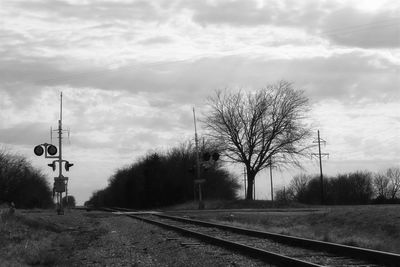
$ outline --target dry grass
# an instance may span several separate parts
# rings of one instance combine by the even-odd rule
[[[124,221],[105,213],[72,212],[64,216],[57,216],[53,210],[37,212],[19,213],[0,220],[0,262],[2,266],[55,265],[60,265],[60,261],[64,260],[73,255],[76,263],[91,264],[95,260],[99,260],[99,255],[106,256],[112,260],[128,243],[127,253],[133,250],[146,258],[149,251],[143,249],[154,246],[154,258],[161,259],[157,252],[164,250],[156,247],[166,240],[152,240],[151,233],[145,232],[140,235],[142,229],[131,229],[131,219]],[[222,210],[204,211],[200,213],[192,212],[190,216],[211,220],[221,221],[244,227],[340,243],[393,252],[400,253],[400,205],[376,206],[355,206],[296,208],[273,208],[249,210],[250,205],[246,203],[231,203],[214,202],[212,207],[235,207],[234,211]],[[106,238],[114,238],[114,233],[120,233],[121,241]],[[136,262],[135,255],[131,255],[130,264]],[[193,202],[188,207],[192,206],[197,210],[197,203]],[[149,244],[143,243],[145,238],[150,239]],[[167,251],[165,257],[171,257],[171,252]],[[125,262],[127,258],[121,256],[121,262]],[[256,203],[261,207],[268,204]],[[125,233],[125,231],[134,231],[130,234]],[[246,208],[240,210],[239,206]]]
[[[326,207],[314,208],[308,212],[304,209],[296,209],[268,210],[249,212],[229,212],[207,213],[197,216],[212,220],[225,222],[244,227],[297,236],[320,240],[386,251],[400,253],[400,205],[385,205],[377,206],[348,206]]]
[[[284,204],[280,203],[273,203],[269,201],[259,200],[254,200],[250,201],[246,200],[233,200],[229,201],[223,200],[206,200],[204,202],[205,206],[205,210],[224,209],[259,209],[282,208],[298,208],[307,207],[306,205],[297,203]],[[197,210],[199,205],[197,200],[185,203],[167,207],[162,210],[172,211],[195,210]]]
[[[59,259],[58,254],[56,250],[61,246],[70,246],[72,243],[68,241],[68,236],[64,234],[60,234],[60,229],[55,226],[40,220],[34,220],[19,214],[15,214],[11,216],[3,217],[0,223],[0,240],[2,241],[0,244],[0,258],[4,265],[11,266],[42,265],[43,266],[54,265]]]
[[[95,211],[90,212],[80,211],[73,211],[63,216],[57,216],[54,211],[42,211],[36,212],[26,211],[14,217],[7,218],[5,222],[0,225],[0,266],[101,266],[225,266],[229,265],[236,266],[265,266],[264,262],[232,253],[224,249],[206,245],[192,247],[183,245],[183,243],[193,243],[197,241],[143,222],[124,216],[116,216],[110,213]]]

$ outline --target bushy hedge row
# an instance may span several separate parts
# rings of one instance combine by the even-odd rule
[[[195,151],[192,145],[188,143],[164,153],[153,153],[146,156],[130,166],[118,170],[109,180],[109,184],[105,189],[95,192],[86,204],[98,206],[114,206],[139,209],[159,207],[186,202],[198,197],[197,186],[194,185],[194,181]],[[203,165],[201,178],[206,180],[203,186],[202,192],[205,199],[234,199],[236,196],[236,191],[239,187],[235,179],[226,171],[220,168],[220,163],[209,162]]]
[[[7,152],[3,150],[0,153],[0,203],[5,202],[9,203],[13,202],[17,208],[47,208],[53,206],[52,196],[52,192],[44,174],[42,174],[40,170],[34,168],[24,157]]]
[[[335,205],[350,204],[392,203],[399,203],[400,185],[400,171],[396,168],[391,168],[385,172],[374,174],[370,172],[355,172],[347,174],[340,174],[335,177],[325,177],[323,181],[323,203]],[[288,188],[278,190],[276,198],[282,201],[296,201],[308,204],[320,204],[322,199],[321,194],[321,183],[319,175],[309,175],[303,174],[293,177]]]
[[[74,196],[70,195],[69,194],[67,198],[65,195],[62,199],[62,203],[64,207],[74,208],[76,205],[76,201]]]

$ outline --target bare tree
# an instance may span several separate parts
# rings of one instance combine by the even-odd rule
[[[389,189],[389,196],[391,199],[395,199],[400,189],[400,168],[389,168],[386,173],[386,176],[390,182]]]
[[[389,194],[389,180],[385,175],[381,173],[378,173],[374,175],[373,183],[374,189],[375,187],[375,192],[378,198],[385,199],[387,199]]]
[[[290,183],[290,187],[291,191],[293,194],[293,198],[294,198],[299,201],[303,200],[305,194],[307,189],[307,186],[309,182],[312,178],[311,176],[305,174],[302,174],[294,176]]]
[[[304,141],[310,136],[310,131],[303,121],[305,114],[309,109],[308,100],[304,95],[303,91],[295,90],[289,82],[281,81],[255,92],[247,92],[241,91],[234,93],[226,91],[217,91],[215,96],[209,98],[210,113],[204,118],[204,123],[209,132],[210,137],[220,143],[224,154],[230,161],[244,164],[246,168],[248,185],[247,192],[247,199],[253,199],[253,185],[256,174],[263,169],[271,165],[293,163],[299,165],[298,156],[305,153]]]
[[[377,173],[374,178],[373,183],[377,197],[379,198],[386,199],[394,199],[399,196],[398,195],[400,191],[400,168],[396,167],[392,167],[394,168],[390,168],[383,172]]]

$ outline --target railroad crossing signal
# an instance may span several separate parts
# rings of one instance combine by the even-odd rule
[[[46,143],[43,143],[45,144],[41,144],[36,146],[35,145],[34,152],[36,156],[42,156],[44,152],[45,153],[45,157],[48,158],[50,158],[46,155],[54,156],[57,154],[58,150],[54,145]]]
[[[36,156],[40,156],[43,155],[44,151],[43,147],[40,145],[36,146],[34,149],[34,153]]]
[[[53,197],[56,196],[57,198],[57,212],[59,215],[64,214],[63,206],[62,201],[62,195],[65,191],[68,200],[68,191],[67,187],[68,183],[68,177],[64,177],[62,174],[62,163],[65,162],[64,166],[66,171],[69,171],[69,168],[74,165],[68,161],[62,159],[62,135],[65,130],[62,129],[62,92],[60,95],[60,118],[58,122],[58,129],[53,131],[55,131],[58,133],[58,149],[55,145],[45,143],[35,146],[34,151],[35,155],[40,156],[44,154],[45,158],[51,158],[56,159],[52,163],[47,165],[54,171],[56,170],[56,161],[59,165],[59,176],[54,178]],[[51,140],[53,130],[51,130]],[[69,130],[68,133],[69,136]]]
[[[65,165],[64,166],[66,171],[69,171],[70,167],[71,167],[75,164],[71,163],[68,162],[70,161],[62,160],[61,160],[61,162],[65,162]],[[57,170],[56,169],[56,162],[60,162],[56,160],[55,160],[50,164],[47,165],[52,168],[53,171]]]
[[[68,171],[70,170],[68,169],[74,165],[74,164],[68,162],[70,161],[65,161],[65,170]]]
[[[219,153],[215,152],[212,154],[212,158],[215,162],[216,161],[218,160],[220,156]]]
[[[56,161],[54,161],[50,164],[47,165],[52,168],[53,171],[55,171],[56,167]]]
[[[58,193],[61,193],[66,192],[67,185],[68,181],[68,177],[65,177],[62,175],[58,177],[54,177],[54,188],[53,190]]]
[[[208,161],[209,160],[211,156],[209,152],[204,152],[206,153],[203,153],[202,157],[203,161]]]
[[[47,147],[47,151],[49,155],[53,156],[57,154],[57,149],[54,145],[50,145]]]
[[[218,152],[214,152],[212,155],[208,152],[204,152],[202,156],[203,163],[204,162],[209,161],[211,158],[213,161],[217,161],[218,160],[220,156]]]

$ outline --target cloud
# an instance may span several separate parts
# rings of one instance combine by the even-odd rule
[[[302,2],[298,1],[287,0],[285,1],[262,1],[260,6],[260,1],[227,1],[205,2],[195,2],[195,4],[188,4],[192,9],[194,21],[204,26],[213,25],[226,25],[232,27],[250,27],[265,26],[276,27],[283,32],[285,26],[303,31],[306,31],[308,34],[326,38],[336,44],[353,47],[374,48],[386,47],[389,48],[400,46],[400,41],[398,29],[399,19],[398,14],[400,9],[400,5],[386,9],[382,8],[378,9],[373,12],[363,10],[362,8],[344,4],[337,1],[306,1]]]
[[[237,26],[247,26],[263,24],[268,24],[273,21],[272,14],[274,12],[273,8],[269,9],[265,8],[257,8],[257,1],[221,1],[212,3],[200,1],[193,5],[193,20],[203,25],[214,24],[225,24]]]
[[[59,92],[64,91],[64,128],[71,128],[71,146],[65,138],[65,155],[76,163],[76,173],[72,173],[75,189],[79,179],[103,185],[116,167],[130,163],[150,149],[168,148],[193,137],[192,107],[195,105],[199,120],[207,98],[218,89],[238,90],[254,90],[283,79],[293,82],[294,86],[305,90],[314,107],[311,118],[332,147],[327,149],[333,160],[383,160],[392,162],[399,154],[395,141],[399,120],[396,112],[400,100],[399,83],[398,34],[395,30],[398,23],[399,4],[394,1],[299,1],[295,0],[247,1],[123,1],[106,0],[96,1],[62,0],[6,1],[0,9],[3,25],[0,34],[0,142],[22,150],[28,157],[32,157],[32,145],[48,140],[50,126],[56,127],[59,116]]]
[[[193,125],[192,106],[198,106],[200,112],[207,97],[213,94],[214,89],[236,90],[240,88],[250,90],[261,88],[280,79],[285,79],[293,82],[295,87],[305,89],[307,95],[314,104],[335,101],[342,104],[324,107],[325,115],[313,113],[312,118],[324,122],[326,129],[337,128],[339,132],[327,136],[330,141],[340,136],[352,138],[342,141],[348,144],[354,136],[343,129],[354,129],[368,133],[363,128],[369,121],[361,118],[366,115],[364,109],[378,110],[380,105],[390,104],[389,109],[374,118],[376,126],[382,120],[377,117],[386,117],[391,114],[388,110],[394,109],[399,98],[398,86],[392,84],[396,79],[395,65],[386,59],[359,52],[338,54],[331,57],[284,59],[249,58],[240,56],[231,56],[216,58],[205,58],[189,62],[166,62],[157,65],[141,64],[109,71],[89,70],[81,76],[70,70],[60,70],[52,81],[24,81],[24,87],[29,88],[29,83],[38,84],[35,91],[0,91],[4,103],[1,104],[3,125],[0,125],[2,143],[21,144],[31,145],[48,139],[48,129],[58,121],[59,90],[64,92],[64,125],[72,130],[72,148],[78,151],[87,151],[83,154],[105,154],[97,157],[103,160],[107,157],[119,157],[128,161],[144,153],[150,148],[168,147],[180,141],[192,138]],[[335,111],[357,108],[354,112],[336,115]],[[389,124],[395,124],[399,117],[395,117],[392,121],[380,126],[386,129]],[[363,140],[358,148],[361,152],[366,144]],[[103,153],[104,148],[112,152]],[[31,137],[26,137],[26,133],[30,133]],[[370,103],[377,103],[373,108]],[[376,132],[375,127],[371,134]]]
[[[399,29],[400,17],[398,16],[400,9],[400,7],[396,9],[387,11],[382,11],[374,13],[368,12],[363,12],[351,7],[346,7],[334,11],[324,18],[323,27],[320,29],[323,36],[327,36],[331,41],[337,44],[352,47],[375,48],[396,48],[400,47],[400,36]]]
[[[354,103],[363,100],[389,101],[399,98],[399,92],[392,82],[399,82],[397,70],[399,66],[378,54],[371,54],[360,52],[344,52],[325,57],[274,59],[260,57],[230,56],[205,58],[189,61],[177,61],[157,63],[135,63],[113,70],[98,67],[78,66],[79,61],[75,63],[77,68],[63,68],[58,60],[54,60],[43,63],[39,58],[31,62],[19,61],[0,61],[3,71],[0,72],[2,89],[15,99],[14,103],[32,103],[32,99],[44,88],[89,88],[115,92],[114,98],[122,91],[145,96],[154,107],[167,107],[176,104],[201,104],[214,90],[224,88],[259,88],[277,80],[284,79],[294,82],[296,86],[306,89],[310,98],[316,101],[325,97],[335,98]],[[82,114],[86,113],[83,103],[77,106],[76,112]],[[94,99],[87,107],[97,103]],[[111,101],[107,106],[112,106]],[[78,98],[74,100],[80,102]]]
[[[139,44],[146,45],[151,45],[164,44],[168,43],[173,42],[173,39],[169,37],[165,36],[156,36],[158,37],[154,37],[143,40],[138,42]]]
[[[204,1],[192,3],[185,3],[192,8],[193,14],[193,20],[203,25],[218,24],[222,24],[236,26],[254,26],[261,25],[290,26],[298,26],[299,20],[304,25],[311,25],[316,23],[320,17],[325,14],[324,9],[326,2],[317,1],[313,2],[309,1],[303,2],[289,0],[285,1],[253,1],[220,1],[210,2]]]
[[[186,133],[187,129],[191,129],[192,121],[187,117],[191,112],[191,106],[173,103],[168,105],[154,105],[154,103],[163,103],[165,96],[146,93],[145,95],[115,90],[109,91],[90,88],[83,88],[79,89],[63,87],[63,105],[64,129],[71,129],[73,145],[77,150],[115,149],[122,153],[133,151],[137,153],[144,153],[148,147],[163,146],[179,134],[183,137]],[[2,120],[0,126],[0,142],[12,144],[27,144],[42,143],[49,140],[49,130],[50,126],[56,127],[59,113],[59,91],[47,87],[38,93],[31,105],[17,108],[11,103],[5,103],[2,107]],[[151,99],[152,103],[147,100]]]
[[[148,1],[123,1],[119,2],[113,1],[69,1],[55,0],[50,2],[46,1],[20,1],[14,4],[18,8],[23,9],[36,14],[41,14],[55,20],[64,19],[69,19],[92,20],[98,21],[111,20],[140,20],[144,21],[162,19],[162,15],[154,4]]]
[[[337,100],[328,99],[314,104],[311,117],[317,122],[316,128],[320,129],[322,138],[327,141],[326,152],[330,153],[331,159],[344,161],[351,160],[369,160],[374,159],[378,161],[392,161],[399,157],[400,149],[397,140],[396,128],[398,116],[392,114],[399,103],[388,103],[384,105],[372,102],[359,105],[348,106]]]
[[[42,143],[49,142],[50,137],[49,134],[49,128],[47,124],[38,122],[34,122],[32,123],[19,124],[12,127],[0,129],[0,143],[10,144],[17,145],[32,145],[32,150],[34,146]]]

